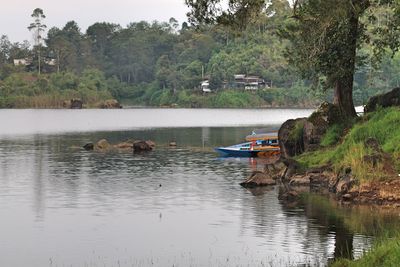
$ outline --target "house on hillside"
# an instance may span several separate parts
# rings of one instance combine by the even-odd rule
[[[265,81],[265,80],[258,76],[248,76],[244,74],[235,74],[234,77],[233,87],[235,88],[247,90],[256,90],[260,89],[269,88],[269,87]]]
[[[202,92],[206,93],[210,93],[211,92],[209,80],[205,80],[201,82],[200,85]]]
[[[15,66],[27,66],[31,64],[32,62],[32,60],[28,58],[23,58],[21,59],[14,59],[13,62]]]
[[[44,59],[44,63],[50,66],[56,66],[56,60],[54,59],[48,58],[50,59]]]

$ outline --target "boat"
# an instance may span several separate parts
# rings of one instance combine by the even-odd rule
[[[277,133],[267,133],[257,134],[253,132],[253,134],[246,136],[246,142],[226,147],[218,147],[214,149],[224,156],[241,157],[266,157],[276,155],[280,153],[278,137]]]

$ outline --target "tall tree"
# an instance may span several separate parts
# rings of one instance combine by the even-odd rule
[[[46,18],[42,9],[38,8],[36,8],[35,10],[34,8],[32,15],[30,16],[34,18],[34,22],[31,23],[28,27],[29,31],[33,31],[34,36],[35,46],[37,46],[38,56],[38,72],[40,75],[41,71],[41,46],[43,38],[42,35],[44,32],[47,26],[41,22],[45,18]]]
[[[398,16],[393,16],[386,25],[387,29],[382,30],[382,26],[374,27],[375,34],[381,36],[373,41],[367,34],[367,24],[373,24],[375,17],[371,10],[382,5],[391,5],[393,10],[399,13],[398,1],[394,0],[294,0],[292,22],[285,32],[292,41],[292,48],[289,52],[290,59],[304,77],[315,79],[324,77],[326,86],[334,89],[334,103],[339,109],[344,117],[351,117],[356,116],[352,98],[353,82],[357,57],[357,50],[362,43],[369,42],[373,44],[378,57],[387,46],[396,51],[399,45],[398,30],[400,23]],[[247,23],[253,18],[266,11],[270,5],[283,0],[266,0],[262,1],[238,0],[230,0],[227,10],[221,8],[221,0],[186,0],[186,4],[192,9],[189,14],[191,23],[209,23],[220,22],[240,26]]]

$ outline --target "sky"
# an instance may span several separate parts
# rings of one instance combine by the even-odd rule
[[[7,35],[12,42],[27,40],[32,43],[32,34],[28,31],[27,27],[33,20],[31,17],[32,11],[36,8],[42,8],[46,17],[44,23],[49,28],[54,26],[59,27],[63,27],[68,21],[75,20],[80,27],[82,32],[86,31],[87,27],[97,22],[106,22],[117,23],[124,27],[131,22],[137,22],[143,20],[151,22],[155,20],[162,21],[167,21],[173,16],[180,24],[186,20],[186,14],[188,10],[183,0],[0,0],[1,5],[0,14],[0,35]]]

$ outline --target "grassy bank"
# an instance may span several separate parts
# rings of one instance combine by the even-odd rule
[[[368,114],[354,121],[331,126],[321,140],[322,148],[317,151],[306,153],[296,157],[303,167],[306,168],[328,165],[332,166],[336,172],[344,168],[351,167],[352,174],[358,182],[356,188],[366,188],[370,185],[374,185],[378,190],[378,197],[385,197],[385,194],[395,199],[399,198],[399,191],[396,187],[400,170],[400,108],[396,107],[392,107],[379,110],[373,113]],[[349,260],[341,259],[333,263],[332,266],[398,266],[400,259],[400,236],[387,229],[387,234],[380,238],[370,252],[366,253],[360,260]],[[374,138],[378,141],[379,145],[378,151],[367,145],[366,142],[370,138]],[[378,157],[377,162],[372,162],[367,159],[373,157]],[[398,218],[393,218],[393,223],[397,224]],[[396,182],[395,186],[392,186],[392,182]]]
[[[327,131],[321,142],[324,147],[320,150],[298,156],[297,160],[306,168],[320,166],[330,164],[337,170],[347,167],[351,167],[353,175],[361,182],[381,181],[386,179],[390,179],[400,173],[400,109],[395,107],[378,110],[361,118],[349,129],[350,124],[334,125]],[[389,158],[389,162],[374,164],[365,161],[366,156],[369,156],[375,153],[364,142],[369,138],[375,138],[379,143],[383,151]]]

